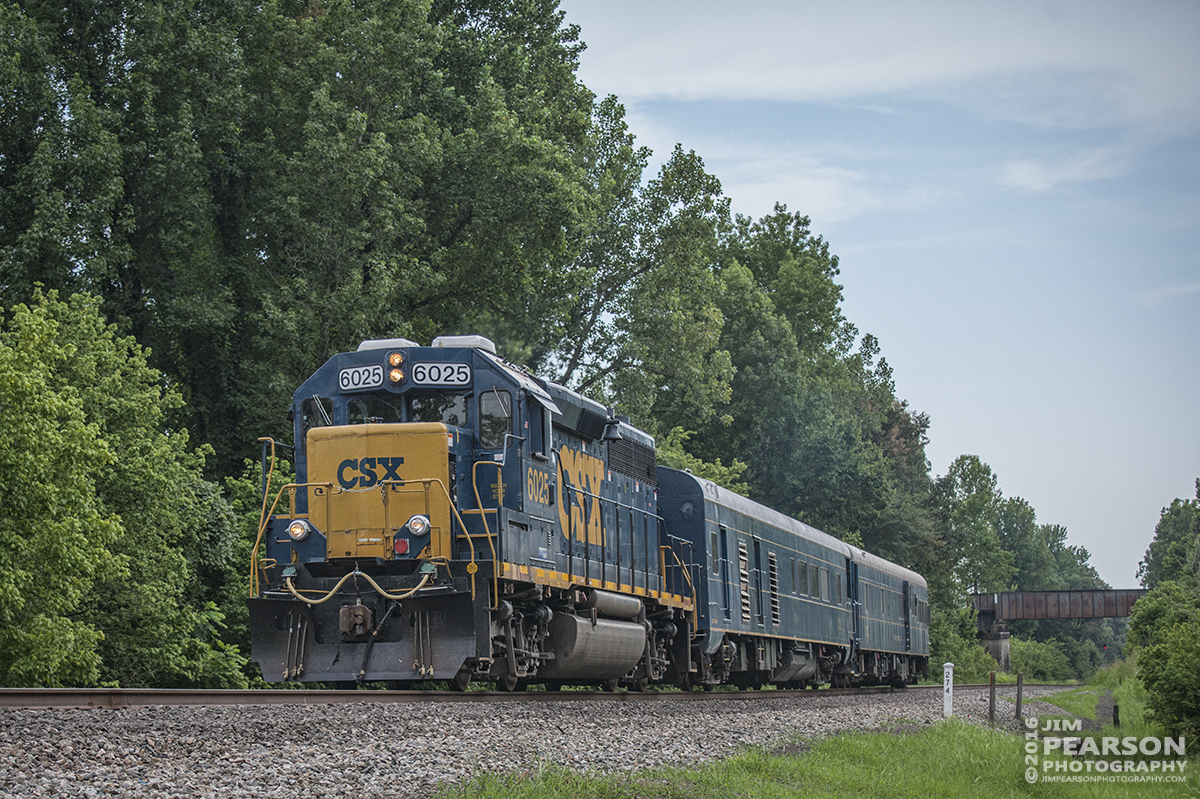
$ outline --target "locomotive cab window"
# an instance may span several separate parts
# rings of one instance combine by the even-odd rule
[[[482,448],[499,449],[504,447],[506,434],[512,432],[512,400],[510,392],[492,387],[485,390],[479,398],[480,432],[480,444]]]
[[[527,434],[529,441],[529,452],[535,457],[544,459],[549,457],[547,443],[549,438],[546,434],[547,428],[546,422],[549,415],[539,402],[529,395],[526,402],[527,422]]]
[[[414,395],[409,400],[409,420],[413,422],[432,422],[461,427],[466,427],[468,423],[467,398],[465,394],[445,392],[432,392],[434,393]]]
[[[315,397],[301,401],[301,426],[299,447],[302,452],[306,451],[306,443],[307,433],[310,429],[333,425],[333,403],[331,399],[322,397]]]

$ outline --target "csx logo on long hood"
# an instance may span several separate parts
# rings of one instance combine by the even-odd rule
[[[404,462],[404,457],[368,457],[360,459],[345,459],[339,465],[337,471],[337,479],[342,489],[369,488],[389,479],[398,481],[402,479],[397,470]]]

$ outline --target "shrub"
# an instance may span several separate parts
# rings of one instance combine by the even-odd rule
[[[1185,735],[1192,741],[1200,732],[1200,691],[1195,690],[1200,681],[1200,622],[1177,624],[1156,636],[1158,642],[1142,650],[1138,657],[1139,676],[1148,693],[1148,706],[1153,719],[1164,726],[1173,735]]]
[[[1011,669],[1016,672],[1023,672],[1029,679],[1053,681],[1061,681],[1074,679],[1076,674],[1061,644],[1054,639],[1043,642],[1021,640],[1015,637],[1010,640],[1010,655]]]

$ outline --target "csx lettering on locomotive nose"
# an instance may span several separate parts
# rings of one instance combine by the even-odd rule
[[[377,458],[347,459],[341,462],[337,470],[337,476],[338,482],[343,489],[364,488],[369,488],[389,479],[398,480],[402,479],[397,472],[398,467],[404,463],[404,457],[381,457]]]

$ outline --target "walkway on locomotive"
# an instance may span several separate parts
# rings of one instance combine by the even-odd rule
[[[673,470],[661,469],[660,510],[668,526],[690,539],[704,556],[709,578],[700,584],[697,602],[700,613],[697,630],[710,635],[706,650],[714,653],[726,632],[834,645],[854,651],[858,648],[923,656],[928,654],[927,584],[920,575],[848,544],[810,526],[703,479]]]
[[[654,495],[653,439],[622,421],[611,419],[604,407],[558,385],[537,380],[497,357],[481,337],[443,337],[427,348],[403,339],[363,342],[357,352],[335,355],[294,393],[297,484],[289,491],[290,509],[276,516],[266,542],[265,565],[434,559],[485,561],[488,582],[506,579],[562,587],[584,585],[652,597],[668,606],[692,607],[685,552],[664,539]],[[294,520],[307,521],[310,533],[299,541],[285,533]],[[427,528],[415,530],[409,519],[424,515]]]

